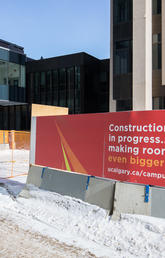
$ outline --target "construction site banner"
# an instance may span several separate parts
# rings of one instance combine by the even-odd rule
[[[43,117],[36,117],[36,123],[35,164],[84,174],[127,182],[137,183],[150,185],[165,186],[165,110],[160,111],[140,111],[94,114],[71,115]]]

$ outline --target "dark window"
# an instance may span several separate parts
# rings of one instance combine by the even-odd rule
[[[134,0],[115,0],[113,1],[114,5],[114,22],[115,24],[120,23],[127,22],[132,20],[132,1]]]
[[[9,128],[10,130],[14,130],[15,128],[15,110],[14,106],[9,106],[9,115],[10,119],[9,120]]]
[[[4,130],[8,130],[8,125],[9,127],[8,120],[8,107],[4,107],[3,112],[3,118]]]
[[[153,34],[153,40],[152,53],[153,51],[152,58],[152,65],[154,70],[159,69],[161,69],[161,35],[160,33],[158,34]]]
[[[53,104],[52,103],[52,90],[51,75],[51,71],[47,71],[46,76],[46,81],[47,91],[46,89],[47,95],[47,99],[46,103],[49,105]]]
[[[163,96],[159,97],[153,97],[152,101],[153,107],[154,110],[163,109],[165,109],[165,97],[161,97]]]
[[[3,130],[3,109],[4,108],[0,107],[0,130]]]
[[[41,99],[41,104],[46,104],[46,83],[45,72],[41,72],[41,89],[40,87],[41,93],[41,97],[40,95]]]
[[[152,5],[153,13],[154,15],[159,14],[161,14],[161,1],[163,0],[152,0]]]
[[[33,88],[34,86],[34,97],[35,103],[38,103],[39,105],[40,101],[40,73],[38,72],[37,71],[34,75],[34,81],[33,86],[34,84]]]
[[[22,105],[21,115],[21,119],[22,123],[21,128],[23,130],[29,130],[30,126],[29,128],[29,123],[28,122],[30,118],[29,119],[30,113],[28,111],[28,105]]]
[[[132,110],[132,100],[118,100],[116,104],[116,107],[117,111],[123,111]]]
[[[76,65],[75,70],[75,113],[80,113],[80,67],[77,67]]]
[[[15,106],[15,112],[16,120],[15,129],[17,130],[21,130],[21,106]]]
[[[63,69],[60,69],[59,72],[59,105],[65,107],[66,107],[66,71],[63,67]]]
[[[74,113],[74,67],[70,67],[72,68],[68,68],[67,71],[67,105],[69,109],[69,113],[72,114]]]
[[[114,54],[114,73],[115,75],[131,73],[132,71],[132,41],[120,41],[115,43]]]
[[[53,105],[57,106],[58,104],[58,70],[56,70],[52,72],[52,89],[53,101]]]
[[[25,65],[25,55],[23,55],[16,53],[10,51],[9,54],[9,61],[13,63],[24,65]]]

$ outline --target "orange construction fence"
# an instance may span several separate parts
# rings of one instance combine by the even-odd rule
[[[30,139],[30,132],[22,131],[13,131],[15,130],[10,131],[4,130],[0,130],[0,145],[3,144],[7,146],[2,146],[1,150],[5,150],[7,151],[2,151],[0,157],[0,178],[9,178],[23,175],[27,175],[28,171],[29,163],[29,159]]]
[[[12,149],[24,149],[29,150],[30,148],[30,132],[24,131],[20,131],[10,130],[12,131],[4,130],[0,130],[0,144],[9,144],[9,148]]]

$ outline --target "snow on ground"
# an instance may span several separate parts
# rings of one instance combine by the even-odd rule
[[[123,214],[120,221],[112,221],[105,211],[98,207],[67,196],[62,196],[56,193],[41,190],[31,185],[27,186],[29,193],[29,198],[23,198],[19,193],[25,185],[21,182],[18,182],[19,176],[12,180],[4,179],[0,179],[0,222],[4,220],[9,222],[25,232],[29,232],[35,236],[39,234],[40,236],[51,239],[67,246],[78,248],[71,254],[65,254],[66,247],[64,248],[62,257],[92,257],[91,253],[96,257],[127,258],[142,257],[159,258],[165,258],[165,220],[161,219],[137,215],[133,215]],[[46,257],[54,257],[49,255]],[[84,256],[83,254],[82,250],[84,250]],[[1,238],[2,235],[0,230]],[[12,257],[17,257],[13,255]]]
[[[27,150],[0,150],[0,178],[8,177],[12,176],[12,173],[15,176],[22,174],[26,174],[28,173],[29,161],[29,151]],[[13,169],[12,167],[13,164]]]

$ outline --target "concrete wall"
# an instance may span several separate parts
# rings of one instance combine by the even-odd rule
[[[133,110],[152,110],[152,0],[134,0],[133,3]]]
[[[162,25],[161,23],[162,29],[162,85],[164,85],[165,87],[165,1],[163,0],[162,1]]]

